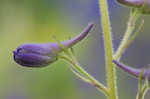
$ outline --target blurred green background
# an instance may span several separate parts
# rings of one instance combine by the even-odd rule
[[[87,38],[75,47],[77,57],[80,62],[85,69],[103,83],[105,83],[105,75],[104,56],[103,39],[102,32],[100,26],[100,17],[98,7],[98,0],[0,0],[0,63],[0,99],[105,99],[105,96],[90,85],[84,83],[74,76],[70,71],[67,64],[63,61],[59,61],[51,65],[44,68],[28,68],[22,67],[13,61],[13,55],[12,51],[16,49],[20,45],[26,43],[41,43],[55,41],[51,36],[52,34],[56,35],[57,39],[62,40],[66,40],[80,33],[85,26],[90,22],[94,22],[96,25],[92,32],[91,32]],[[149,64],[150,56],[149,50],[150,48],[150,40],[149,27],[150,23],[149,16],[144,16],[143,19],[145,19],[145,24],[141,32],[133,44],[127,49],[126,53],[122,57],[121,61],[137,68]],[[112,26],[114,47],[115,51],[125,31],[126,24],[129,14],[129,9],[122,7],[113,1],[109,0],[110,11],[110,15]],[[136,92],[137,88],[137,79],[130,76],[118,69],[117,71],[118,79],[117,78],[119,94],[120,99],[135,99]],[[145,99],[149,99],[150,95],[147,93]]]

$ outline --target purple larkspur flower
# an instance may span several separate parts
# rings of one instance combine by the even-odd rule
[[[145,14],[150,14],[150,0],[117,0],[120,4],[132,7],[140,8],[142,13]]]
[[[144,79],[148,79],[148,80],[150,84],[150,68],[145,69],[147,68],[142,69],[144,68],[138,69],[134,68],[130,66],[128,66],[119,62],[120,61],[114,60],[113,59],[113,63],[114,63],[120,68],[124,71],[130,74],[131,75],[135,76],[135,77],[139,78],[141,72],[144,70],[142,77]]]
[[[64,50],[62,49],[64,48],[60,47],[60,45],[56,42],[52,43],[48,43],[34,44],[36,43],[30,44],[24,44],[20,46],[16,49],[17,50],[13,52],[14,54],[14,60],[19,64],[23,66],[30,67],[43,67],[48,65],[56,61],[57,61],[58,57],[58,54]],[[84,29],[82,33],[75,37],[70,40],[68,40],[60,43],[64,46],[65,49],[73,47],[75,45],[87,36],[87,35],[90,31],[94,25],[95,24],[90,24],[87,26],[88,27]]]

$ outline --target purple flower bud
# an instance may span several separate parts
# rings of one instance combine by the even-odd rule
[[[56,61],[58,57],[58,54],[63,51],[63,47],[62,49],[59,44],[54,42],[55,43],[51,43],[35,44],[24,44],[20,46],[16,49],[17,50],[13,52],[14,54],[14,60],[19,64],[23,66],[30,67],[43,67],[48,65]],[[86,37],[86,36],[92,28],[94,24],[89,24],[87,28],[80,34],[74,38],[73,39],[62,42],[61,42],[65,49],[66,48],[70,48]]]
[[[140,8],[142,13],[145,14],[150,14],[150,0],[117,0],[119,3],[127,6],[133,7]]]
[[[142,69],[131,68],[133,67],[127,66],[126,65],[119,62],[115,60],[113,60],[113,64],[114,63],[120,68],[124,71],[138,78],[139,78],[141,72],[144,70],[142,77],[144,79],[148,79],[149,83],[150,81],[150,68],[144,69],[140,68]]]

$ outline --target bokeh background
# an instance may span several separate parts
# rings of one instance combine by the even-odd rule
[[[73,75],[70,71],[68,65],[63,61],[59,61],[51,65],[44,68],[26,68],[21,66],[17,64],[13,61],[13,55],[12,51],[16,49],[20,44],[29,43],[39,43],[55,41],[51,36],[52,34],[56,35],[57,39],[62,40],[66,40],[80,33],[85,26],[90,22],[95,22],[95,27],[86,39],[76,46],[75,45],[75,49],[76,55],[79,61],[85,69],[103,83],[106,83],[105,76],[104,54],[103,39],[102,32],[100,26],[100,16],[98,8],[98,0],[0,0],[0,63],[0,99],[106,99],[106,97],[90,85],[83,82]],[[150,63],[150,44],[149,33],[150,29],[149,27],[150,23],[149,16],[144,16],[142,17],[145,21],[144,27],[141,32],[135,41],[127,50],[123,56],[122,55],[121,61],[134,67],[138,68],[146,65]],[[127,21],[129,14],[129,9],[121,6],[114,1],[116,0],[109,0],[109,7],[112,30],[113,34],[113,38],[114,48],[116,50],[126,28]],[[136,79],[125,73],[121,70],[117,68],[117,79],[119,94],[120,99],[135,99],[136,94],[137,90],[137,79]],[[145,99],[150,99],[150,92],[146,94]]]

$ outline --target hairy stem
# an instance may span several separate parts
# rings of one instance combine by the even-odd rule
[[[72,64],[74,69],[80,73],[89,80],[88,83],[92,84],[92,85],[98,89],[100,91],[104,92],[104,94],[108,96],[109,94],[108,89],[102,84],[98,81],[92,76],[81,67],[78,62],[77,62],[70,57],[62,56],[59,57],[61,58]],[[86,82],[88,81],[86,79],[81,76],[77,76],[80,78],[82,79],[80,80],[84,80]]]
[[[117,93],[116,80],[115,67],[112,62],[113,56],[113,50],[112,41],[111,30],[109,16],[108,8],[107,4],[107,0],[99,0],[99,5],[101,17],[103,32],[104,39],[105,53],[105,57],[107,68],[107,85],[109,89],[109,94],[108,99],[117,99],[118,97],[117,98]]]
[[[115,54],[114,53],[114,58],[115,60],[119,60],[121,56],[125,51],[128,46],[129,46],[128,41],[131,35],[132,34],[135,27],[136,20],[138,19],[139,15],[140,14],[136,11],[132,12],[131,12],[128,22],[126,31],[120,44]]]

